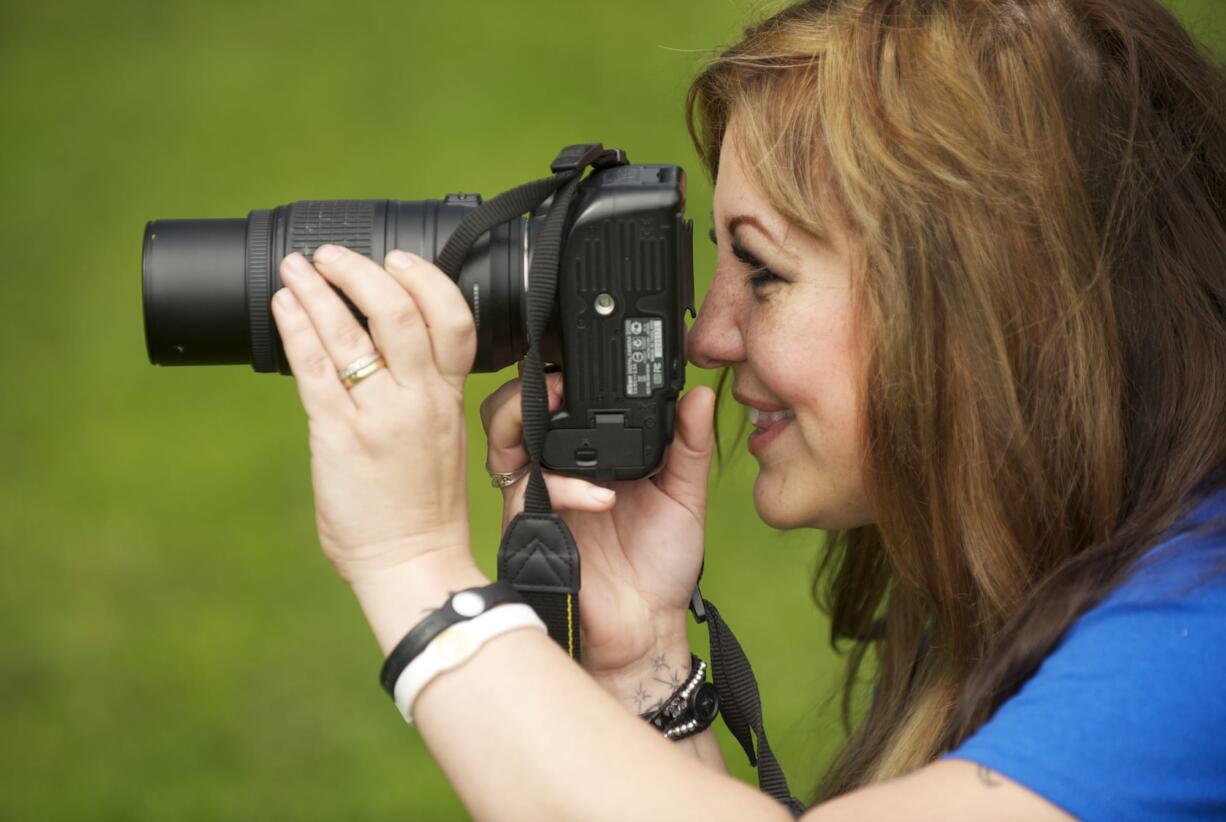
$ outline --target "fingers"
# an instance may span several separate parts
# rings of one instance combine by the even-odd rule
[[[708,474],[714,446],[713,428],[714,392],[708,387],[700,386],[686,393],[678,403],[676,432],[664,466],[654,479],[660,489],[686,508],[700,523],[705,520],[708,491]],[[521,381],[517,378],[504,384],[481,404],[481,417],[488,441],[487,468],[497,472],[512,472],[529,462],[522,441],[523,429],[520,399]],[[610,507],[591,495],[595,489],[607,490],[579,478],[545,473],[551,499],[555,496],[554,487],[558,485],[556,505],[573,510],[605,510]],[[523,479],[503,489],[510,517],[522,509],[522,498],[527,481]],[[551,412],[560,406],[562,398],[561,373],[546,374]]]
[[[520,379],[515,379],[507,382],[484,400],[480,409],[482,424],[487,436],[488,449],[487,458],[488,470],[510,473],[528,462],[528,456],[523,446],[523,429]],[[562,373],[549,373],[545,375],[549,399],[549,409],[552,413],[561,407],[563,396]]]
[[[294,253],[283,259],[280,269],[282,279],[304,309],[332,363],[335,371],[344,368],[360,358],[376,351],[376,344],[362,327],[326,279],[300,254]],[[349,390],[354,403],[360,407],[366,402],[384,403],[388,392],[397,386],[395,371],[396,357],[391,356],[392,348],[381,350],[388,368],[378,370]],[[326,250],[336,246],[322,246],[316,253],[326,255]],[[347,271],[346,281],[357,279],[352,271]],[[361,256],[343,250],[342,256]],[[339,268],[334,263],[329,269]],[[336,276],[330,269],[329,276]],[[343,287],[349,289],[348,281]]]
[[[701,524],[705,518],[708,489],[708,473],[714,445],[713,430],[714,392],[706,386],[698,386],[685,394],[678,403],[677,411],[676,434],[669,449],[664,467],[655,479],[659,488],[688,509]]]
[[[546,471],[543,474],[549,494],[551,503],[556,511],[602,512],[612,509],[617,501],[615,491],[588,482],[579,478],[561,475]],[[504,511],[503,524],[504,528],[517,514],[523,511],[528,478],[525,476],[513,484],[502,489],[504,497]]]
[[[336,245],[322,245],[314,252],[315,266],[326,280],[320,280],[320,285],[333,284],[338,286],[368,320],[375,346],[382,354],[398,384],[408,385],[423,368],[432,364],[433,358],[427,329],[416,301],[387,271],[364,255]],[[331,321],[344,333],[366,335],[338,295],[333,292],[333,298],[328,303]],[[282,267],[304,271],[312,267],[302,255],[295,253],[287,257]]]
[[[385,265],[388,272],[411,296],[420,311],[426,326],[435,364],[441,374],[462,389],[464,381],[472,368],[477,348],[477,341],[473,312],[454,281],[438,268],[420,257],[403,251],[394,250],[385,257]]]
[[[483,401],[480,412],[488,443],[487,466],[490,471],[509,473],[527,464],[529,459],[523,444],[523,432],[520,379],[514,379],[503,385]],[[545,471],[543,475],[554,507],[558,510],[598,512],[612,509],[616,496],[613,491],[577,477],[570,477]],[[516,482],[501,489],[504,496],[504,525],[523,509],[523,501],[528,481],[526,474]],[[560,409],[563,399],[562,373],[552,372],[545,375],[550,412]]]
[[[337,377],[337,369],[315,330],[310,318],[290,289],[282,288],[272,298],[272,312],[305,410],[309,418],[342,418],[357,412],[354,401]]]

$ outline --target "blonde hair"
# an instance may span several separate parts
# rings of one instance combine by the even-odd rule
[[[863,257],[854,286],[867,344],[862,392],[865,483],[876,523],[831,533],[812,590],[831,620],[831,644],[851,641],[842,709],[850,738],[814,795],[819,800],[914,770],[964,739],[1029,677],[1075,619],[1121,582],[1133,562],[1195,501],[1226,483],[1226,372],[1226,86],[1222,70],[1155,0],[813,0],[795,5],[746,30],[743,40],[716,56],[693,83],[686,106],[691,135],[712,178],[733,115],[744,160],[772,207],[801,229],[821,238],[833,213],[849,226]],[[877,687],[872,706],[852,733],[851,708],[859,669],[868,649],[875,649]]]

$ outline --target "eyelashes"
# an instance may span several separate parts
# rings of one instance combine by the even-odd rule
[[[739,261],[751,270],[746,280],[754,289],[772,282],[782,282],[783,280],[751,253],[733,239],[731,246],[731,250],[733,254]],[[709,238],[713,244],[718,245],[715,230],[713,226],[709,231]]]
[[[773,282],[782,282],[782,279],[778,277],[769,269],[765,268],[761,268],[754,274],[750,275],[747,279],[753,289],[755,289]]]

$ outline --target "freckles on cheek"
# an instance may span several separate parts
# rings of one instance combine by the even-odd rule
[[[824,431],[827,437],[844,435],[856,415],[855,402],[858,376],[855,372],[851,349],[846,338],[839,334],[809,334],[797,340],[794,348],[777,361],[782,364],[773,371],[782,382],[778,384],[779,394],[801,415],[809,418],[808,423]]]
[[[794,407],[830,405],[831,394],[842,395],[850,389],[853,369],[852,323],[846,294],[802,287],[783,295],[776,295],[761,305],[746,338],[747,359],[754,372],[779,399]]]

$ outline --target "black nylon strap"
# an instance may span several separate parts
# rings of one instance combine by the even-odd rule
[[[805,813],[805,806],[791,795],[785,776],[769,745],[764,728],[759,690],[750,663],[735,636],[710,601],[702,599],[709,631],[713,678],[720,699],[720,711],[727,726],[747,754],[750,764],[757,767],[760,788],[787,807],[795,818]],[[757,741],[757,753],[755,754],[751,730]]]
[[[436,259],[437,265],[455,281],[472,244],[491,228],[537,208],[551,193],[555,196],[541,230],[534,240],[527,299],[527,330],[529,346],[523,360],[521,400],[525,446],[531,466],[523,510],[505,530],[498,554],[499,580],[508,580],[545,623],[550,635],[577,661],[580,657],[579,597],[580,577],[579,553],[568,528],[553,510],[541,468],[541,458],[548,425],[548,399],[539,344],[553,309],[563,233],[572,199],[586,167],[598,162],[625,162],[621,152],[605,152],[600,143],[566,146],[551,165],[554,175],[514,188],[477,207],[460,224]]]
[[[580,561],[577,547],[569,530],[558,514],[551,512],[543,514],[523,511],[513,519],[504,533],[498,553],[498,578],[512,583],[519,594],[537,613],[546,624],[549,634],[576,661],[580,655],[578,595],[580,588]]]
[[[545,622],[550,634],[576,662],[581,658],[580,623],[578,614],[580,569],[578,550],[566,525],[553,509],[540,464],[548,425],[548,397],[539,344],[553,309],[563,233],[571,201],[587,165],[600,153],[599,145],[565,148],[551,168],[566,180],[554,194],[549,213],[533,245],[527,304],[527,327],[529,346],[522,362],[521,399],[525,449],[531,462],[523,509],[505,533],[499,551],[499,575],[511,580]],[[573,581],[542,583],[527,576],[532,561],[526,561],[516,569],[515,564],[528,551],[539,557],[548,556],[553,572],[564,579],[568,571]],[[523,536],[514,533],[518,522],[521,534],[529,522],[536,527],[532,540],[526,544]],[[537,572],[547,564],[537,560]]]
[[[579,599],[576,594],[568,593],[560,595],[546,592],[523,591],[520,595],[528,605],[532,607],[545,623],[550,637],[574,659],[578,660],[581,651],[579,625]]]
[[[480,205],[464,218],[435,260],[435,264],[452,279],[457,282],[464,261],[473,244],[484,234],[494,227],[535,209],[552,193],[573,175],[561,173],[524,184],[509,190]]]
[[[471,245],[491,228],[537,208],[552,193],[555,197],[544,225],[534,243],[528,295],[528,349],[524,358],[521,397],[525,444],[531,467],[523,511],[508,525],[499,548],[498,579],[509,581],[546,624],[550,635],[576,660],[580,659],[579,603],[580,571],[578,549],[566,524],[553,511],[540,463],[548,422],[548,398],[540,352],[540,339],[552,311],[557,282],[562,235],[573,195],[587,166],[625,163],[625,156],[620,151],[604,152],[598,144],[567,146],[551,166],[555,174],[512,189],[477,207],[463,220],[435,261],[456,282]],[[797,819],[806,807],[791,795],[786,779],[767,742],[758,687],[746,655],[714,605],[702,598],[696,585],[692,606],[698,620],[709,624],[712,672],[723,719],[758,771],[760,788],[783,804]]]
[[[499,555],[500,576],[511,580],[545,622],[550,634],[574,660],[581,659],[580,622],[578,616],[580,568],[578,551],[569,530],[559,515],[554,513],[541,468],[541,458],[548,425],[548,397],[540,351],[540,340],[553,308],[562,234],[570,202],[582,174],[582,170],[567,173],[571,176],[555,194],[548,216],[534,244],[529,280],[527,315],[529,346],[523,361],[521,389],[521,410],[524,428],[524,444],[531,463],[523,509],[504,535]],[[525,563],[517,573],[512,566],[523,552],[530,549],[550,557],[550,562],[560,574],[564,563],[573,576],[573,586],[565,582],[544,588],[523,577],[529,565]],[[512,530],[519,520],[550,526],[526,548],[519,548],[524,540],[513,541]]]
[[[548,429],[548,397],[540,351],[540,340],[552,312],[560,258],[562,234],[571,201],[580,179],[580,173],[576,171],[555,195],[544,225],[534,243],[530,274],[527,312],[529,345],[523,361],[521,401],[525,444],[531,467],[524,503],[525,512],[552,513],[553,509],[541,468],[541,458]]]

